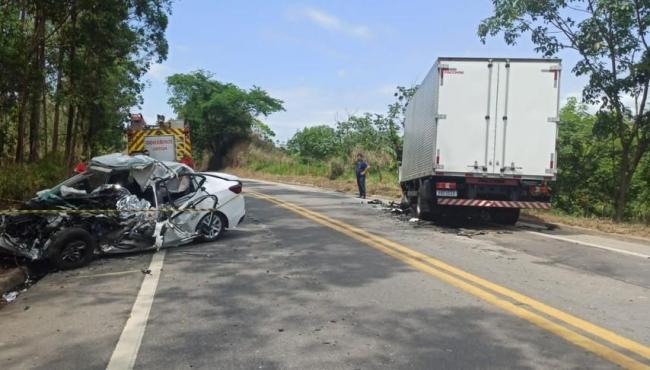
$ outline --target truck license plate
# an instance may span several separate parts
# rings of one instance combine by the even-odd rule
[[[457,197],[457,190],[436,190],[436,196],[441,197]]]

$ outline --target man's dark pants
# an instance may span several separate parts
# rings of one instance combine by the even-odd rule
[[[365,175],[357,175],[357,183],[360,197],[366,197],[366,192]]]

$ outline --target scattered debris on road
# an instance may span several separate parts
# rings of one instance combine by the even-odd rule
[[[460,236],[464,236],[470,238],[481,235],[485,235],[488,233],[484,230],[473,230],[461,228],[456,232],[456,235]]]
[[[19,292],[17,291],[13,291],[2,294],[2,298],[6,301],[5,302],[9,303],[13,302],[16,299],[19,294]]]
[[[459,236],[470,238],[482,235],[495,234],[512,234],[514,230],[508,229],[504,229],[503,225],[498,225],[480,218],[454,218],[449,220],[439,221],[425,221],[416,217],[410,217],[412,211],[409,205],[394,201],[385,201],[378,199],[374,199],[366,203],[377,209],[396,217],[400,221],[409,223],[412,227],[416,228],[427,227],[434,228],[443,233],[455,234]],[[550,229],[556,226],[547,224],[540,225],[529,222],[522,222],[522,227],[527,228]]]

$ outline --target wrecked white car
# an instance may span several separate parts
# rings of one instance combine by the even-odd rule
[[[241,183],[236,177],[224,174],[195,172],[190,168],[177,162],[162,162],[146,156],[128,156],[117,153],[93,158],[85,172],[75,175],[53,188],[41,191],[18,210],[4,213],[0,218],[0,253],[6,253],[34,260],[47,260],[60,269],[72,269],[88,264],[96,254],[114,254],[177,246],[199,240],[212,241],[218,239],[226,229],[236,227],[246,215]]]

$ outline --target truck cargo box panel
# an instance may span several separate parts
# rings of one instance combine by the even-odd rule
[[[407,108],[405,116],[404,147],[400,177],[401,182],[414,180],[439,173],[454,176],[464,176],[469,173],[474,176],[528,178],[535,179],[554,177],[556,165],[555,154],[556,129],[559,104],[560,60],[554,59],[456,58],[439,58],[415,93]]]

